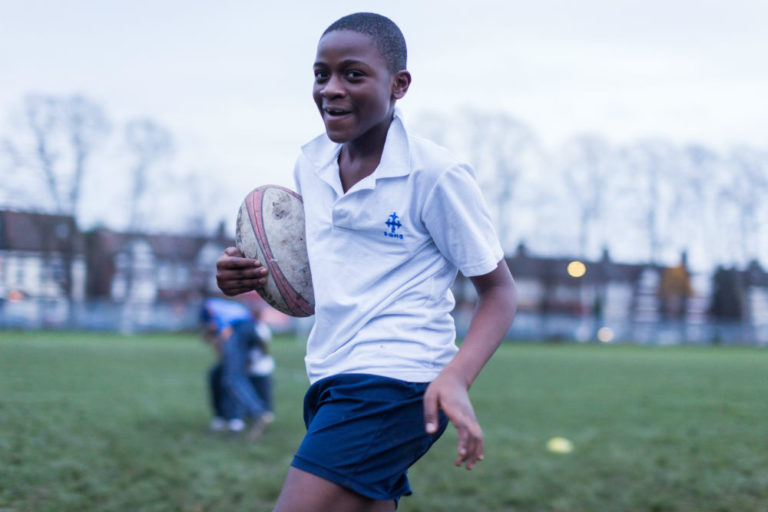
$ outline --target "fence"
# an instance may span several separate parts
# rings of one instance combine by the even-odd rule
[[[0,305],[0,327],[7,328],[34,329],[65,329],[98,330],[126,332],[157,331],[179,331],[197,328],[198,310],[195,305],[182,303],[134,304],[118,304],[106,301],[75,302],[70,307],[65,301],[50,301],[26,300],[17,302],[6,302]]]
[[[768,347],[768,324],[720,323],[703,320],[692,321],[597,321],[592,316],[519,312],[508,335],[508,339],[566,342],[629,342],[652,345],[699,344],[749,345]],[[68,329],[113,331],[127,333],[154,331],[176,331],[193,330],[198,327],[200,302],[141,304],[121,304],[108,301],[75,302],[70,309],[65,301],[24,300],[16,302],[0,301],[0,328],[33,329]],[[277,314],[267,316],[266,320],[276,333],[290,333],[305,336],[313,324],[311,318],[296,319]],[[471,308],[454,312],[459,337],[466,333],[472,314]]]

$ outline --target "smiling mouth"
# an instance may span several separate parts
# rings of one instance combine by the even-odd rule
[[[325,114],[326,114],[332,117],[338,117],[346,115],[350,113],[350,111],[345,109],[325,107],[323,110]]]

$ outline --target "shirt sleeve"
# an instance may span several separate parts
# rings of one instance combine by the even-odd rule
[[[482,275],[492,272],[503,257],[503,252],[485,202],[470,167],[462,164],[452,167],[441,175],[425,201],[422,216],[424,223],[440,252],[467,277]]]
[[[300,195],[302,195],[301,190],[299,174],[300,164],[300,158],[302,157],[298,157],[296,162],[294,166],[294,173],[293,171],[294,183],[296,192]]]

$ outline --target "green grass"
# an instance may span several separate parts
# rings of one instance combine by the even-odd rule
[[[576,512],[691,511],[768,511],[768,351],[742,348],[649,348],[624,346],[521,345],[504,344],[470,392],[486,436],[486,460],[471,472],[452,467],[456,438],[452,429],[410,473],[414,496],[403,499],[399,511],[561,511]],[[106,334],[0,332],[0,512],[135,511],[270,511],[294,451],[303,436],[300,403],[307,384],[302,361],[303,345],[293,340],[275,340],[277,420],[255,444],[238,437],[209,434],[204,373],[214,358],[208,348],[192,335],[147,335],[128,337]],[[576,449],[569,455],[547,453],[545,442],[556,435],[571,439]]]

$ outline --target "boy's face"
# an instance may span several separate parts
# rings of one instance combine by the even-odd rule
[[[337,30],[327,34],[320,39],[314,69],[313,97],[323,119],[328,137],[334,142],[341,143],[357,140],[374,128],[389,124],[392,118],[395,101],[403,97],[410,83],[410,76],[407,71],[401,71],[393,74],[371,38],[364,34],[347,30]]]

